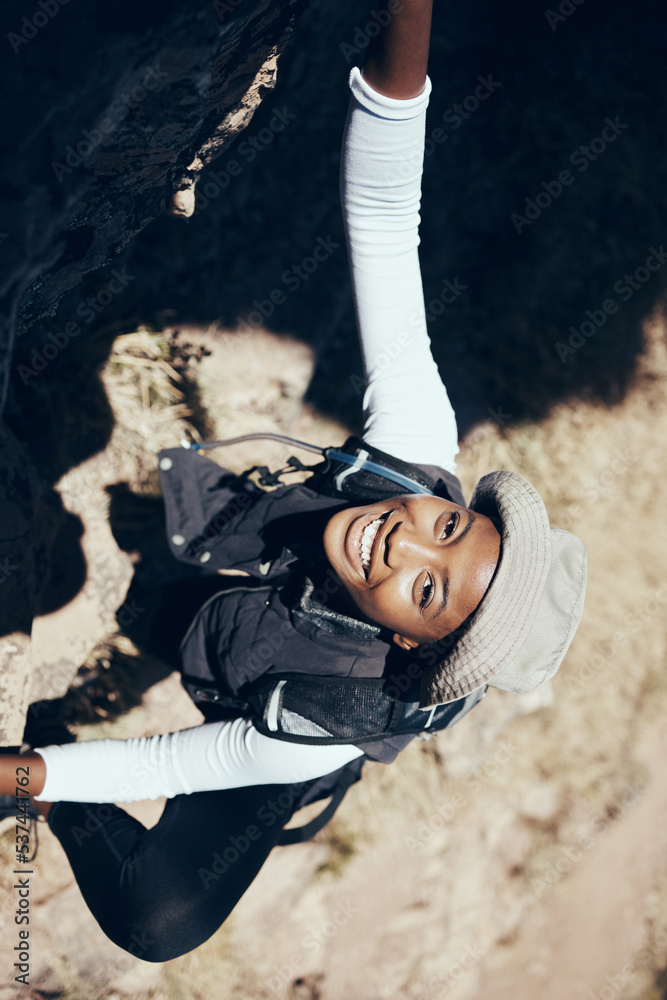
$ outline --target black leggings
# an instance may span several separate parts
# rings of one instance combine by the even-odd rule
[[[64,848],[85,901],[104,932],[114,942],[134,956],[150,962],[163,962],[187,953],[207,940],[222,924],[255,877],[293,813],[310,782],[294,785],[265,785],[180,795],[168,800],[158,824],[148,830],[123,809],[113,805],[54,802],[48,818],[49,826]]]
[[[311,783],[264,785],[179,795],[169,800],[157,825],[148,830],[122,808],[109,804],[54,802],[47,822],[65,850],[85,902],[105,933],[120,947],[146,961],[163,962],[189,952],[207,940],[222,924],[255,877]],[[144,612],[136,618],[141,630],[123,629],[139,644],[174,667],[179,666],[178,645],[195,612],[211,594],[230,585],[230,580],[221,576],[193,578],[192,570],[167,556],[185,578],[160,587],[143,587],[135,578],[128,594]],[[220,718],[214,706],[202,705],[205,717]]]

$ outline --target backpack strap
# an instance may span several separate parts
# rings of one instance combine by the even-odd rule
[[[306,483],[309,487],[324,495],[345,499],[354,504],[362,504],[374,502],[408,492],[435,494],[437,483],[431,476],[416,466],[398,459],[368,444],[362,439],[352,436],[339,448],[325,448],[326,462],[315,468],[313,477]]]
[[[299,827],[283,830],[278,845],[283,846],[304,842],[315,836],[331,819],[340,805],[349,787],[359,781],[365,758],[359,757],[349,763],[346,767],[333,788],[331,801],[314,819]]]
[[[419,680],[412,682],[402,696],[389,679],[321,676],[292,672],[266,674],[241,688],[238,697],[223,695],[216,687],[186,684],[186,688],[197,703],[211,703],[223,717],[249,716],[260,733],[271,738],[308,745],[362,745],[395,735],[428,733],[447,728],[462,718],[486,693],[486,684],[466,696],[425,710],[419,708],[420,692]]]
[[[316,676],[293,672],[266,674],[239,692],[246,697],[255,728],[265,736],[301,744],[320,745],[365,744],[399,734],[418,733],[446,728],[456,721],[484,695],[485,685],[465,697],[425,710],[419,708],[420,693],[419,680],[412,682],[404,694],[392,691],[392,681],[384,678]]]

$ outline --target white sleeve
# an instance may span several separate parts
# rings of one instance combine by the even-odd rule
[[[428,76],[423,94],[405,101],[380,95],[365,81],[358,67],[351,69],[349,83],[352,94],[343,139],[341,166],[341,201],[366,386],[363,400],[365,441],[405,461],[438,465],[455,473],[458,436],[454,412],[432,356],[427,329],[418,250],[426,110],[432,85]]]
[[[229,721],[215,722],[168,734],[122,740],[106,739],[36,748],[46,763],[46,781],[37,801],[126,802],[251,785],[300,782],[327,774],[362,755],[363,751],[353,746],[319,746],[296,744],[266,737],[257,731],[248,719],[239,718]]]

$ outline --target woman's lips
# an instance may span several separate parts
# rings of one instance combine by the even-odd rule
[[[363,532],[367,526],[380,517],[386,518],[387,511],[375,512],[360,515],[351,522],[346,533],[344,544],[346,556],[353,570],[366,582],[366,575],[362,566],[360,541]],[[382,527],[380,524],[373,545],[374,546]]]

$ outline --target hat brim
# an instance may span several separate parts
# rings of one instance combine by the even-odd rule
[[[499,519],[501,524],[501,551],[495,575],[481,602],[462,630],[429,647],[438,657],[438,662],[427,669],[422,676],[420,708],[427,708],[459,699],[485,684],[513,660],[526,640],[545,586],[551,563],[551,541],[549,520],[545,506],[535,488],[517,473],[501,470],[480,478],[470,503],[470,509],[490,517]]]

